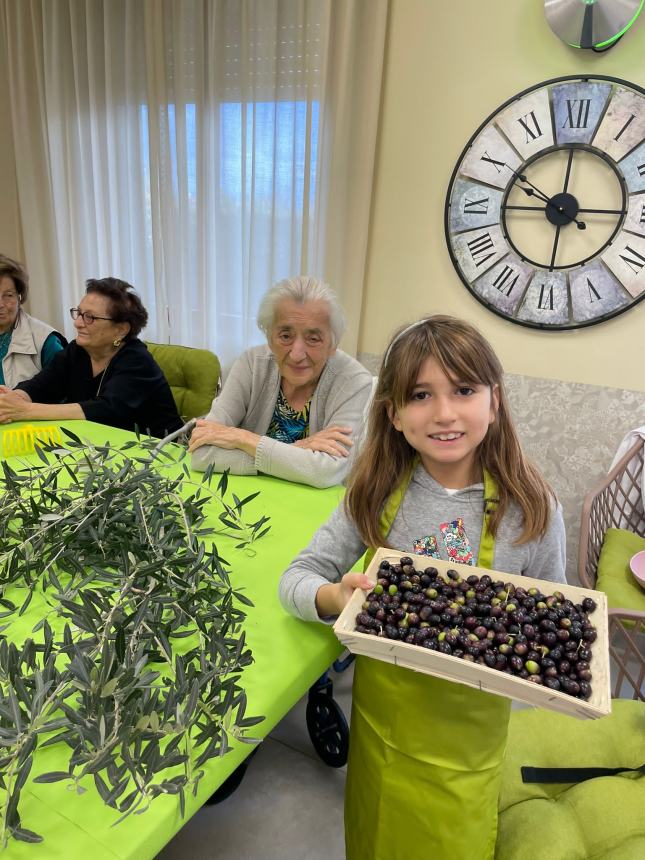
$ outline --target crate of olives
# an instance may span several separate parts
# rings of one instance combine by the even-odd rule
[[[338,639],[350,651],[544,708],[555,710],[580,718],[599,718],[611,712],[610,692],[607,603],[603,592],[418,556],[382,548],[377,551],[366,573],[375,583],[372,593],[357,589],[333,627]]]

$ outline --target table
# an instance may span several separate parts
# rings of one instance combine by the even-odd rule
[[[240,498],[259,490],[261,494],[245,508],[245,519],[259,519],[263,514],[271,517],[271,531],[257,543],[255,557],[234,548],[235,539],[217,536],[218,551],[230,562],[235,587],[242,586],[255,607],[246,610],[244,629],[256,662],[245,669],[241,682],[248,695],[247,715],[264,715],[266,719],[252,730],[253,736],[264,738],[338,656],[341,648],[330,627],[302,622],[286,614],[278,602],[277,587],[281,573],[341,500],[343,487],[321,490],[264,476],[230,476],[229,485]],[[111,826],[120,815],[102,802],[90,778],[86,778],[88,790],[79,796],[67,790],[66,783],[36,784],[28,781],[23,790],[20,805],[23,827],[36,830],[45,840],[37,846],[11,840],[5,855],[11,858],[73,858],[91,856],[92,860],[153,858],[255,747],[237,742],[223,758],[207,761],[196,799],[189,792],[186,797],[186,819],[181,819],[177,797],[159,796],[145,814],[131,816],[115,827]],[[131,433],[82,421],[58,422],[94,444],[116,446],[134,437]],[[52,770],[68,769],[56,746],[36,752],[31,777]],[[10,640],[22,641],[29,626],[31,606],[25,617],[5,631]],[[31,463],[39,462],[34,454],[28,458]],[[220,509],[213,505],[214,519]]]

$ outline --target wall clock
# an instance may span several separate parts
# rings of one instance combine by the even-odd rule
[[[545,330],[563,330],[596,324],[630,309],[645,297],[645,90],[632,83],[607,76],[569,76],[541,82],[506,101],[481,124],[466,146],[453,171],[446,198],[445,229],[450,256],[462,281],[474,296],[490,310],[512,322]]]

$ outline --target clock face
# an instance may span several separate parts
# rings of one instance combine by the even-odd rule
[[[500,316],[523,325],[548,330],[562,330],[595,324],[628,310],[645,297],[645,89],[611,77],[568,77],[542,82],[507,101],[486,120],[469,141],[453,172],[446,199],[445,226],[448,246],[454,266],[466,286],[481,303]]]

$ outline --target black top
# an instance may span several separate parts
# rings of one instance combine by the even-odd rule
[[[24,390],[35,403],[79,403],[87,420],[132,431],[137,427],[143,433],[161,438],[184,424],[177,411],[170,388],[163,373],[143,342],[137,339],[127,340],[115,354],[104,371],[93,377],[90,355],[73,340],[64,350],[56,354],[49,365],[29,380],[20,383],[15,387]]]

